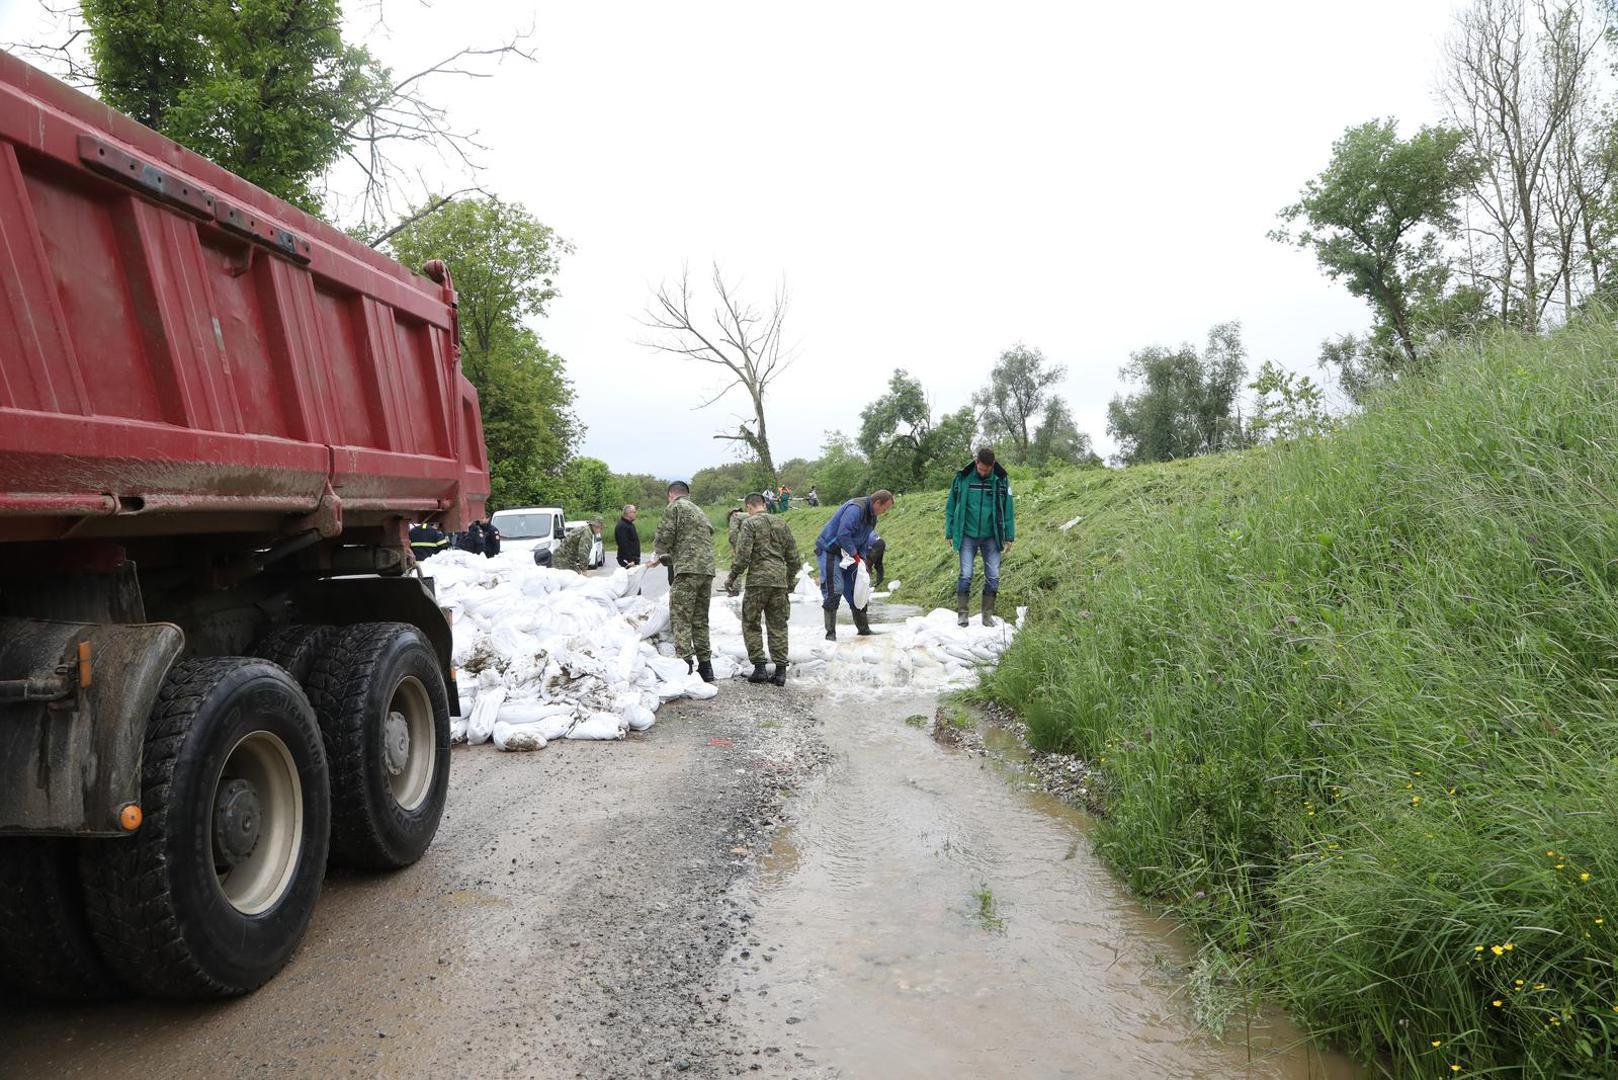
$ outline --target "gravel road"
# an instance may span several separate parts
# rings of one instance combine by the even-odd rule
[[[89,1009],[0,1006],[0,1076],[117,1078],[311,1076],[637,1077],[730,1075],[749,1052],[725,1006],[734,983],[721,980],[722,958],[745,945],[752,904],[738,884],[777,832],[787,794],[828,758],[812,696],[731,680],[714,701],[671,704],[650,731],[621,743],[557,743],[536,754],[501,754],[488,747],[455,750],[449,809],[433,847],[419,864],[395,875],[330,877],[310,931],[292,966],[259,992],[237,1001],[201,1006],[132,1001]]]

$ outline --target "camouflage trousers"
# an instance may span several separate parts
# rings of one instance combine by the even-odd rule
[[[682,658],[694,657],[700,661],[712,660],[709,633],[709,608],[712,591],[713,575],[677,574],[672,583],[669,596],[671,619],[677,655]]]
[[[763,629],[760,625],[761,620],[768,626],[769,658],[779,663],[786,663],[788,654],[788,625],[791,607],[788,590],[784,588],[758,587],[749,586],[744,593],[741,611],[742,628],[749,661],[759,665],[766,661]]]

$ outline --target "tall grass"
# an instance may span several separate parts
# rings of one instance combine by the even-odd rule
[[[1535,340],[1503,337],[1445,358],[1431,378],[1405,384],[1332,438],[1236,455],[1195,498],[1161,505],[1124,527],[1074,531],[1084,551],[989,680],[988,692],[1024,713],[1039,744],[1088,754],[1103,772],[1108,811],[1098,845],[1139,891],[1163,900],[1217,946],[1249,959],[1259,982],[1310,1028],[1391,1076],[1618,1076],[1618,595],[1618,328],[1603,320]]]

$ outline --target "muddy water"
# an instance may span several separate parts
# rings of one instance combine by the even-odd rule
[[[1250,1032],[1238,1011],[1233,1036],[1222,1044],[1197,1031],[1178,979],[1187,953],[1166,924],[1136,906],[1087,848],[1084,816],[1053,799],[1020,790],[986,760],[943,748],[903,717],[933,712],[933,699],[867,700],[829,698],[817,712],[838,755],[822,779],[805,793],[796,826],[778,837],[755,886],[762,903],[750,937],[728,957],[736,974],[735,1001],[751,1029],[765,1073],[859,1077],[1186,1077],[1345,1078],[1358,1075],[1345,1061],[1313,1050],[1293,1027],[1273,1018],[1255,1019]]]

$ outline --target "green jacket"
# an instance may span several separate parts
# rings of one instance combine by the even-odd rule
[[[681,497],[671,504],[659,524],[654,537],[654,551],[658,556],[671,559],[673,575],[692,575],[713,576],[716,572],[716,562],[713,544],[713,527],[707,516],[687,497]]]
[[[968,487],[978,480],[975,462],[971,462],[953,478],[945,510],[947,536],[957,550],[961,548],[966,525]],[[991,485],[995,514],[996,538],[1002,545],[1015,542],[1014,505],[1012,489],[1005,468],[997,462],[985,482]]]
[[[593,548],[595,536],[590,526],[586,524],[575,528],[568,533],[553,555],[553,565],[556,569],[580,571],[588,568]]]
[[[727,584],[732,586],[745,572],[748,588],[771,588],[790,589],[800,565],[799,553],[791,528],[781,517],[764,514],[750,514],[740,523],[734,559]]]

